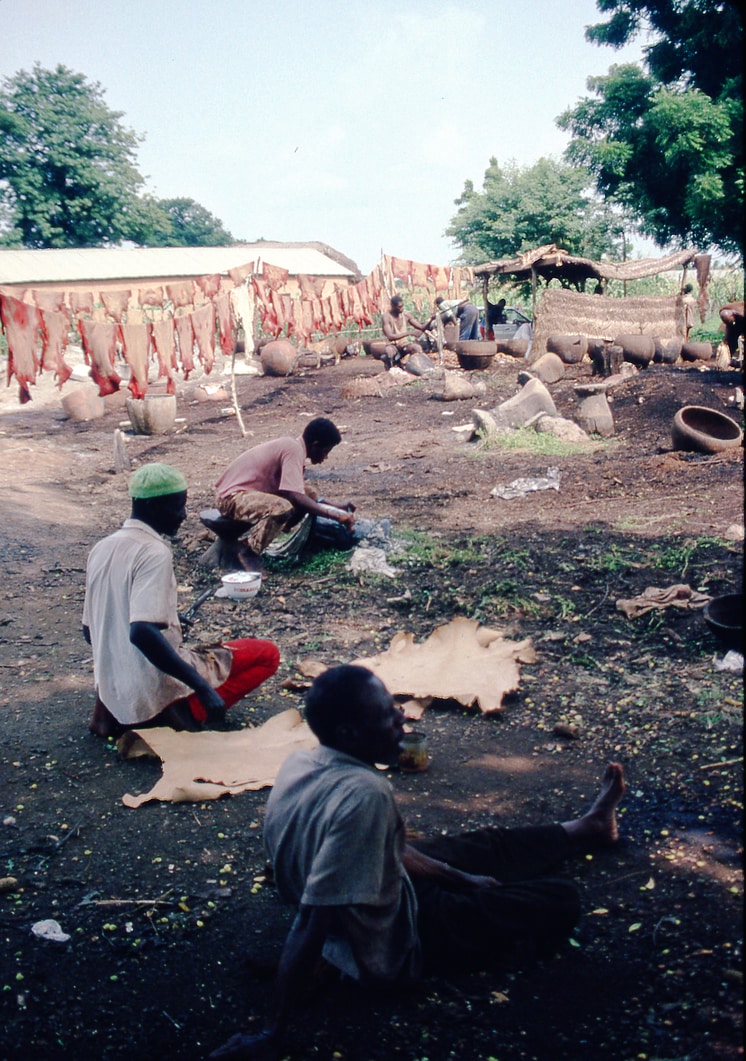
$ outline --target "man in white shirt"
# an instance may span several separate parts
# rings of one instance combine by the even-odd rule
[[[118,736],[124,729],[145,725],[166,725],[178,729],[197,729],[206,722],[222,720],[226,709],[273,674],[279,665],[279,650],[270,640],[244,639],[191,650],[184,645],[177,609],[177,589],[172,552],[163,537],[175,535],[186,516],[186,482],[180,471],[162,463],[142,465],[130,478],[131,515],[122,528],[96,544],[88,557],[82,632],[93,650],[94,675],[97,695],[90,731],[98,736]]]

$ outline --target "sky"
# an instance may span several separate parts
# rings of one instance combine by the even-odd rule
[[[606,73],[613,63],[640,60],[643,40],[619,51],[585,42],[584,27],[602,20],[593,0],[346,0],[208,0],[0,0],[0,79],[39,64],[48,69],[60,64],[100,84],[107,107],[123,113],[122,124],[144,137],[136,157],[147,191],[159,198],[190,197],[206,207],[239,240],[322,241],[351,258],[367,274],[385,253],[425,263],[448,264],[458,257],[458,248],[444,235],[467,179],[480,189],[490,157],[528,167],[542,157],[560,158],[569,138],[555,124],[556,117],[586,94],[587,77]]]

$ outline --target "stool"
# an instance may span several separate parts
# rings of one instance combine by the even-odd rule
[[[201,523],[216,535],[216,539],[202,556],[200,562],[205,566],[213,568],[224,568],[228,570],[261,570],[258,558],[252,551],[246,542],[240,541],[241,537],[251,530],[251,524],[223,516],[218,509],[212,508],[200,511],[199,516]]]

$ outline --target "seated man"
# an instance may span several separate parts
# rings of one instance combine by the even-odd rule
[[[444,324],[457,319],[459,326],[459,340],[475,340],[479,338],[479,327],[478,323],[479,313],[478,307],[468,299],[456,300],[448,300],[440,296],[434,300]]]
[[[97,698],[89,730],[100,737],[117,736],[126,729],[146,725],[164,725],[179,729],[198,729],[204,722],[222,720],[227,709],[277,671],[280,656],[276,645],[269,640],[244,639],[199,649],[185,648],[177,610],[177,588],[171,549],[161,535],[175,536],[186,515],[186,482],[180,471],[162,463],[142,465],[130,478],[131,515],[122,528],[96,544],[88,556],[82,632],[92,648]]]
[[[617,838],[616,808],[625,789],[621,765],[609,764],[597,800],[583,817],[561,824],[510,829],[498,826],[410,845],[389,784],[372,764],[396,762],[403,731],[403,716],[381,681],[365,668],[348,665],[329,669],[314,681],[306,699],[306,720],[320,741],[318,749],[290,754],[281,767],[266,807],[265,840],[281,897],[299,908],[282,952],[271,1015],[260,1035],[238,1034],[209,1056],[217,1061],[279,1058],[282,1034],[291,1007],[320,957],[364,985],[401,983],[426,971],[476,970],[551,954],[573,929],[580,912],[578,893],[573,883],[544,876],[561,861],[614,843]]]
[[[309,421],[300,437],[285,436],[259,445],[241,454],[227,468],[216,484],[217,506],[222,516],[248,524],[251,528],[245,543],[256,557],[283,531],[295,524],[307,513],[334,519],[351,530],[354,526],[354,506],[349,502],[339,507],[318,502],[316,493],[304,483],[304,465],[307,458],[315,465],[323,463],[331,451],[341,440],[340,432],[330,420],[320,417]]]
[[[411,354],[423,352],[423,345],[412,338],[412,332],[423,337],[433,322],[434,318],[425,323],[417,321],[404,307],[403,298],[399,295],[394,295],[391,300],[390,311],[382,314],[382,330],[388,342],[381,357],[387,369],[397,365],[404,367],[405,361]]]

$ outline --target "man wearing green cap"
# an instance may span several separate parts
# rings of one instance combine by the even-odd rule
[[[225,710],[274,673],[279,665],[279,651],[271,640],[243,639],[197,650],[184,647],[177,609],[177,590],[171,549],[162,536],[174,536],[186,517],[187,484],[181,472],[167,464],[155,463],[142,466],[130,477],[131,516],[118,531],[94,545],[87,564],[83,627],[84,636],[92,647],[97,698],[89,730],[99,736],[116,736],[128,727],[163,724],[178,729],[198,729],[202,724],[222,718]]]

